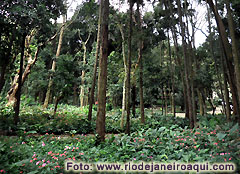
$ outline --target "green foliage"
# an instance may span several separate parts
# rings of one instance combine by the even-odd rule
[[[210,126],[205,124],[206,122],[200,121],[200,127],[195,129],[188,129],[187,124],[183,125],[185,120],[181,118],[174,119],[170,116],[165,117],[157,113],[152,116],[150,111],[146,111],[147,118],[147,122],[145,126],[137,127],[135,131],[134,128],[130,136],[121,133],[108,135],[106,137],[106,142],[95,145],[96,139],[94,134],[82,135],[77,134],[78,129],[69,131],[71,136],[57,136],[52,134],[38,135],[33,136],[31,133],[36,132],[24,132],[18,137],[9,138],[4,136],[0,138],[0,161],[2,169],[8,173],[30,172],[35,173],[61,173],[64,169],[64,161],[67,159],[86,162],[115,162],[140,161],[173,162],[177,161],[180,162],[235,162],[237,166],[240,164],[239,157],[239,143],[237,140],[239,137],[239,126],[232,123],[223,123],[221,116],[217,116],[216,119],[221,126]],[[54,116],[59,125],[63,120],[66,121],[73,117],[79,119],[79,110],[76,108],[65,105],[61,105],[59,115]],[[114,123],[119,121],[121,112],[117,110],[112,110],[108,115],[106,119],[109,124],[107,127]],[[138,125],[137,120],[132,120],[133,126]],[[46,111],[41,113],[46,116],[50,113]],[[205,119],[213,119],[211,115]],[[28,117],[32,117],[30,111]]]

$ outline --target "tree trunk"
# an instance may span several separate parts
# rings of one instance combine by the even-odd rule
[[[85,98],[84,85],[85,71],[86,70],[82,70],[81,81],[80,97],[80,107],[83,107],[85,104]],[[84,49],[83,63],[85,66],[86,62],[86,46],[84,42],[83,46],[84,45],[83,47]]]
[[[17,125],[20,119],[19,118],[20,105],[21,95],[22,82],[23,70],[23,61],[24,57],[25,41],[26,35],[27,34],[23,33],[22,40],[21,49],[20,66],[19,74],[18,83],[18,88],[16,92],[16,105],[14,105],[14,112],[15,110],[14,121],[15,125]]]
[[[78,90],[77,84],[74,84],[73,91],[73,105],[77,106],[78,104],[78,94],[77,90]]]
[[[97,111],[96,130],[97,135],[98,133],[97,141],[104,141],[105,139],[105,124],[106,104],[106,96],[107,76],[107,68],[108,48],[108,28],[109,8],[109,0],[103,0],[99,3],[101,3],[100,8],[102,8],[101,13],[101,44],[100,51],[99,66],[98,85],[98,107]]]
[[[192,18],[190,18],[191,23],[192,27],[192,36],[190,36],[189,27],[188,23],[189,23],[187,12],[187,0],[184,1],[185,5],[185,13],[186,25],[186,32],[188,41],[187,48],[188,46],[188,51],[187,55],[189,63],[188,69],[189,73],[190,86],[191,92],[192,111],[192,123],[194,127],[195,127],[197,120],[197,115],[195,99],[194,82],[193,83],[195,71],[194,68],[195,68],[194,64],[195,60],[196,60],[195,55],[193,48],[195,49],[194,36],[195,32],[194,29],[194,25],[195,25],[192,20]]]
[[[122,39],[122,52],[124,67],[124,74],[123,89],[122,104],[122,110],[121,121],[120,125],[123,130],[124,124],[125,113],[126,107],[126,91],[127,75],[127,58],[125,52],[125,38],[122,26],[119,22],[118,24]]]
[[[234,115],[240,115],[240,110],[239,105],[240,103],[238,95],[239,95],[240,91],[238,91],[239,86],[238,88],[235,84],[236,84],[236,81],[238,86],[238,79],[236,78],[240,78],[234,75],[234,69],[237,76],[237,73],[239,72],[236,72],[239,67],[234,68],[233,64],[232,65],[233,59],[233,55],[231,49],[231,47],[228,40],[226,31],[222,20],[219,14],[218,13],[216,6],[214,5],[212,0],[207,0],[207,2],[209,5],[215,16],[215,18],[220,36],[223,49],[224,53],[225,56],[224,56],[227,67],[228,74],[229,78],[228,78],[232,94],[234,111]],[[239,63],[237,62],[239,61],[235,62],[234,63]]]
[[[60,100],[64,98],[64,97],[65,96],[61,95],[57,97],[55,103],[54,112],[54,116],[56,114],[57,110],[58,104],[60,101]]]
[[[130,80],[131,76],[131,57],[132,51],[131,53],[132,45],[132,19],[133,7],[134,3],[133,0],[130,0],[129,18],[129,27],[128,44],[128,62],[127,67],[128,65],[127,71],[128,69],[127,74],[126,93],[126,99],[127,103],[126,107],[127,111],[126,130],[126,132],[129,136],[130,134],[130,110],[131,102],[130,97],[131,99],[131,94],[130,90],[131,86]]]
[[[201,94],[199,89],[197,87],[197,92],[199,101],[200,111],[200,115],[203,116],[204,114],[204,107],[203,98]]]
[[[145,123],[144,108],[143,90],[143,69],[142,54],[143,42],[141,36],[142,38],[142,26],[140,10],[139,7],[140,9],[140,0],[138,0],[137,3],[137,7],[138,23],[138,28],[140,35],[138,50],[139,68],[139,90],[140,106],[141,122],[142,123],[144,124]]]
[[[2,66],[0,76],[0,94],[4,86],[5,82],[5,74],[7,65],[6,64]]]
[[[168,51],[169,55],[171,74],[171,96],[170,94],[171,100],[171,104],[173,116],[176,117],[175,108],[175,94],[174,96],[175,92],[175,88],[174,73],[174,67],[172,59],[172,56],[170,43],[169,34],[169,30],[168,32]]]
[[[223,73],[224,87],[224,98],[226,103],[223,103],[225,110],[226,117],[227,121],[230,121],[231,119],[231,112],[230,103],[228,86],[227,82],[227,78],[228,76],[226,72],[227,72],[226,69],[224,62],[224,58],[223,57],[224,55],[222,51],[221,58],[221,64]]]
[[[185,38],[185,28],[182,20],[182,16],[181,5],[180,0],[177,0],[178,8],[179,19],[181,31],[182,41],[183,48],[184,60],[184,67],[185,77],[186,85],[187,99],[187,103],[189,110],[190,128],[192,128],[194,127],[193,120],[193,110],[191,94],[191,86],[189,76],[189,61],[187,55],[187,50]]]
[[[161,90],[162,92],[162,116],[164,114],[164,110],[165,98],[164,92],[164,88],[163,85]]]
[[[81,78],[81,83],[80,98],[80,106],[82,107],[86,105],[87,103],[87,101],[86,103],[87,99],[85,95],[85,91],[84,87],[85,81],[85,71],[83,68]],[[91,31],[88,35],[88,37],[86,41],[83,41],[83,40],[80,35],[80,32],[79,34],[79,38],[81,39],[83,46],[84,53],[83,56],[83,64],[86,65],[87,49],[87,47],[86,46],[90,38],[91,34]]]
[[[213,41],[212,31],[211,20],[210,10],[207,6],[208,18],[208,27],[210,35],[209,37],[210,39],[209,43],[210,45],[210,50],[211,56],[215,63],[214,64],[215,69],[217,74],[217,77],[220,89],[221,95],[221,97],[224,104],[225,102],[224,96],[223,94],[223,90],[222,86],[221,79],[218,67],[217,66],[217,60],[214,54],[214,50]],[[225,110],[225,103],[223,106],[223,110]]]
[[[95,62],[94,66],[92,82],[91,87],[89,101],[89,105],[88,120],[91,121],[92,119],[92,108],[94,101],[94,97],[96,82],[97,73],[98,61],[100,45],[100,39],[101,35],[100,37],[101,31],[101,22],[102,24],[101,19],[102,21],[101,16],[101,12],[102,8],[100,5],[99,12],[98,29],[97,37],[97,41],[95,57]]]
[[[226,107],[225,112],[226,110],[226,117],[227,121],[230,121],[231,119],[231,111],[229,99],[229,92],[227,84],[227,79],[226,81],[227,76],[224,72],[224,95],[226,103],[225,105]]]
[[[134,79],[132,86],[132,115],[135,119],[136,113],[136,83]]]
[[[18,84],[19,79],[19,75],[17,74],[14,78],[12,85],[9,91],[8,92],[8,93],[7,97],[8,101],[7,105],[15,105],[16,103],[16,99],[17,101],[16,97],[19,86]],[[31,70],[31,69],[36,62],[38,57],[38,54],[40,50],[40,47],[38,47],[35,53],[35,55],[33,59],[30,53],[28,56],[29,56],[28,59],[28,63],[25,69],[23,75],[22,73],[21,85],[22,87],[24,83],[29,74],[30,74]]]
[[[66,21],[66,17],[67,16],[63,15],[63,22],[62,27],[60,31],[59,39],[56,55],[54,59],[53,58],[52,66],[51,70],[53,71],[51,72],[49,81],[46,95],[44,102],[43,108],[47,108],[47,107],[49,103],[50,96],[51,90],[53,83],[53,79],[56,67],[56,59],[59,57],[61,49],[63,36],[64,30],[64,26]]]
[[[239,61],[238,42],[235,35],[235,29],[233,20],[232,11],[230,7],[230,1],[228,0],[224,0],[226,1],[227,13],[228,25],[230,33],[232,44],[232,51],[234,62],[234,68],[235,72],[236,82],[238,97],[238,103],[240,106],[240,71],[239,66],[240,68]],[[240,125],[240,115],[238,115],[238,121]]]
[[[174,25],[171,29],[171,31],[173,38],[174,43],[174,47],[176,54],[177,61],[176,62],[180,68],[181,66],[182,68],[182,64],[181,59],[179,53],[180,52],[179,49],[178,45],[177,36],[176,28]],[[184,76],[183,71],[180,71],[182,83],[183,89],[184,105],[185,114],[185,118],[189,118],[189,108],[187,102],[187,96],[186,87],[186,83],[184,79]],[[169,0],[168,3],[168,5],[170,9],[170,11],[172,18],[174,18],[173,13],[173,9],[172,5]],[[166,5],[167,7],[167,4]]]

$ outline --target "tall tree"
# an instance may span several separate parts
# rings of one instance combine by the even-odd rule
[[[122,39],[122,54],[123,58],[124,70],[124,75],[123,88],[122,103],[122,112],[120,125],[122,129],[124,126],[124,120],[126,108],[126,91],[127,75],[127,59],[125,51],[125,42],[126,42],[124,33],[123,29],[122,24],[119,23],[118,25],[119,27]]]
[[[101,17],[101,44],[100,49],[99,66],[98,85],[98,107],[97,111],[96,130],[97,135],[98,133],[99,139],[97,140],[104,141],[105,139],[105,124],[106,104],[106,96],[107,76],[107,68],[108,48],[108,28],[109,8],[109,0],[102,0],[100,1]]]
[[[236,85],[236,78],[240,78],[235,76],[236,72],[236,68],[235,70],[235,74],[234,74],[233,55],[232,53],[230,44],[228,40],[227,35],[223,21],[220,16],[217,9],[217,4],[214,5],[213,1],[211,0],[206,0],[211,10],[213,11],[217,25],[218,31],[220,35],[222,47],[224,52],[224,56],[228,78],[229,83],[232,94],[233,106],[234,111],[234,115],[240,115],[240,111],[239,104],[240,103],[238,95],[239,91],[237,90],[238,88]]]
[[[126,108],[127,112],[126,127],[126,132],[129,136],[130,134],[130,114],[131,98],[131,94],[130,90],[131,86],[131,79],[130,81],[131,75],[131,65],[132,47],[132,21],[133,7],[134,3],[133,0],[129,0],[129,25],[128,42],[128,56],[127,73],[126,94],[126,102],[127,100]]]
[[[180,0],[177,0],[178,10],[179,19],[181,31],[181,35],[183,48],[184,60],[184,67],[185,77],[186,87],[187,99],[187,103],[189,110],[190,127],[192,128],[194,127],[193,120],[193,105],[191,94],[190,74],[189,69],[189,62],[187,52],[187,46],[185,38],[186,35],[185,31],[185,27],[182,18],[183,17],[182,12],[182,8]]]
[[[145,121],[144,112],[144,107],[143,90],[143,69],[142,52],[143,47],[142,32],[142,26],[140,8],[140,4],[142,4],[142,2],[143,1],[139,0],[137,2],[137,7],[138,23],[138,28],[140,37],[139,38],[138,45],[139,67],[139,90],[140,106],[141,122],[142,123],[146,122]]]
[[[58,45],[56,53],[56,55],[53,59],[51,70],[51,72],[48,85],[46,96],[44,101],[43,108],[47,108],[47,106],[48,106],[51,93],[53,83],[54,73],[56,69],[56,61],[59,56],[60,56],[60,52],[61,50],[63,37],[64,31],[64,26],[66,21],[66,17],[65,15],[61,16],[63,17],[63,21],[62,26],[60,32],[59,38]]]
[[[91,121],[92,119],[92,108],[94,100],[94,96],[96,83],[97,72],[98,62],[99,54],[100,42],[101,26],[101,22],[102,24],[101,19],[102,21],[101,14],[101,7],[100,5],[99,12],[98,26],[97,39],[97,43],[96,47],[95,60],[93,74],[92,82],[90,92],[89,105],[88,120]]]
[[[84,86],[85,84],[85,73],[86,73],[84,69],[82,70],[81,81],[80,97],[80,106],[82,107],[87,104],[86,99]],[[79,37],[82,43],[83,51],[84,49],[83,58],[83,65],[86,65],[87,61],[86,63],[87,53],[87,48],[86,46],[90,38],[91,34],[91,32],[89,32],[88,36],[85,42],[81,37],[80,32],[79,30]]]
[[[232,44],[232,51],[234,63],[234,67],[236,80],[236,84],[238,93],[238,103],[240,107],[240,68],[239,55],[240,55],[238,50],[239,48],[239,44],[238,46],[239,41],[236,37],[235,32],[234,22],[232,14],[232,10],[230,6],[230,1],[228,0],[224,0],[226,1],[227,13],[228,24],[231,38]],[[238,120],[240,125],[240,115],[238,115]]]
[[[15,113],[14,119],[15,125],[17,125],[19,121],[19,115],[20,107],[21,91],[22,83],[23,67],[24,56],[25,46],[25,39],[27,35],[24,31],[23,33],[22,38],[21,50],[20,65],[19,71],[18,86],[19,86],[16,92],[16,105],[14,105],[14,109]]]

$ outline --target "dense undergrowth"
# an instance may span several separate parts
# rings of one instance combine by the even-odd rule
[[[176,161],[181,162],[233,162],[240,167],[239,132],[239,128],[238,124],[230,123],[226,123],[225,117],[219,115],[214,117],[209,115],[204,117],[199,117],[199,127],[193,130],[188,128],[188,122],[182,118],[174,118],[171,116],[163,116],[158,112],[146,111],[146,125],[140,124],[138,117],[132,119],[131,135],[128,136],[121,132],[120,123],[121,111],[116,109],[107,112],[106,124],[106,131],[113,134],[108,134],[105,142],[99,145],[95,145],[95,115],[91,124],[87,120],[87,108],[80,109],[76,107],[65,105],[61,105],[56,115],[52,115],[53,111],[51,107],[46,110],[42,110],[40,106],[23,106],[20,117],[22,122],[16,127],[13,124],[13,111],[9,108],[1,108],[1,129],[9,134],[16,131],[18,136],[1,136],[0,141],[0,173],[64,173],[64,163],[66,159],[70,159],[74,161],[95,162],[112,162],[145,161],[170,162]]]

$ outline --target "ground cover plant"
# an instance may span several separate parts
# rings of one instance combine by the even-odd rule
[[[173,118],[173,116],[167,116],[161,115],[161,111],[152,112],[151,110],[146,110],[146,125],[141,125],[138,119],[132,119],[132,132],[130,136],[122,133],[119,124],[119,120],[121,113],[117,110],[111,110],[112,117],[107,118],[112,125],[115,121],[118,123],[113,125],[121,132],[115,133],[107,134],[105,143],[96,144],[96,139],[94,130],[94,126],[88,129],[90,134],[79,134],[78,128],[64,130],[65,127],[62,128],[65,135],[57,135],[53,133],[41,131],[43,129],[37,129],[34,121],[25,122],[25,114],[30,117],[29,112],[24,113],[24,109],[22,115],[22,120],[27,128],[18,131],[18,136],[1,136],[0,140],[0,153],[1,173],[64,173],[64,162],[67,160],[86,162],[114,162],[143,161],[172,162],[176,161],[183,162],[233,162],[238,166],[240,165],[239,134],[239,128],[238,124],[224,122],[221,115],[201,117],[198,128],[190,129],[184,118]],[[70,113],[75,113],[75,110],[71,105],[69,111],[65,106],[61,106],[59,114],[62,108],[67,114],[63,116],[67,118],[60,121],[58,115],[54,118],[56,122],[63,122],[69,124],[72,116]],[[41,112],[37,118],[51,116],[50,112],[46,110]],[[82,110],[83,115],[80,114],[82,119],[86,116]],[[34,126],[35,131],[31,130],[32,123]],[[110,133],[113,129],[107,126]],[[39,109],[34,111],[39,114]],[[44,120],[48,123],[49,119]],[[43,120],[41,124],[45,124]]]

